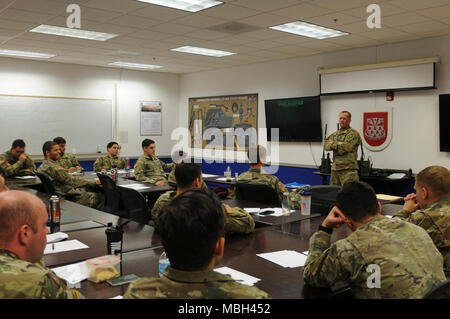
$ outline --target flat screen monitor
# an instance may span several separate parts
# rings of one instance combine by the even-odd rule
[[[322,141],[322,134],[321,111],[320,96],[312,96],[310,97],[304,97],[280,99],[265,100],[265,110],[267,133],[267,137],[268,141],[272,141],[271,128],[279,128],[279,141],[303,141],[308,142],[315,141],[319,142]]]
[[[440,152],[450,152],[450,94],[445,94],[443,95],[439,95],[439,120],[440,142]]]

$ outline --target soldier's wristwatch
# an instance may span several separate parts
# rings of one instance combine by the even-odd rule
[[[320,224],[318,229],[319,231],[321,230],[329,234],[332,234],[333,230],[333,228],[328,228],[321,225]]]

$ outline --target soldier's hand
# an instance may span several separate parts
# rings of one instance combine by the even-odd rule
[[[322,226],[328,228],[337,228],[341,226],[346,220],[346,218],[336,205],[334,206],[328,215],[322,223]]]
[[[95,181],[97,185],[101,185],[101,181],[99,180],[97,180]]]
[[[407,195],[404,199],[404,201],[410,200],[413,199],[415,200],[416,199],[416,195],[415,193],[411,193]]]
[[[76,167],[72,167],[67,170],[69,171],[67,172],[72,173],[77,171],[77,168]]]
[[[154,185],[159,186],[165,186],[165,183],[162,181],[158,181],[154,183],[156,184]]]
[[[0,160],[0,165],[1,165],[6,162],[4,160]]]
[[[24,162],[26,160],[26,156],[22,153],[19,157],[18,160],[22,162]]]
[[[345,144],[343,143],[345,142],[339,142],[336,144],[341,145]]]
[[[410,212],[413,212],[419,208],[419,204],[418,204],[415,196],[409,199],[405,200],[405,205],[404,203],[403,209]],[[407,198],[409,196],[408,194]]]

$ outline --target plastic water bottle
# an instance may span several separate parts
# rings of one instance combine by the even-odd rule
[[[170,267],[170,262],[165,252],[165,250],[161,255],[159,259],[159,275],[161,278],[165,270],[169,265]]]
[[[126,157],[126,158],[125,162],[126,160],[125,171],[127,171],[127,173],[130,169],[130,162],[129,157]]]
[[[311,207],[311,198],[312,194],[311,190],[309,186],[306,186],[301,192],[301,214],[304,215],[310,215]]]
[[[230,166],[228,166],[226,172],[226,181],[230,182],[231,180],[231,171]]]
[[[282,208],[282,213],[285,214],[289,214],[290,212],[290,208],[289,197],[289,192],[285,192],[283,193]]]

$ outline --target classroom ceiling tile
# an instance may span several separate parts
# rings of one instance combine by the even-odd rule
[[[163,23],[150,27],[149,29],[153,31],[165,33],[170,34],[180,35],[184,34],[198,30],[198,28],[172,23]]]
[[[410,12],[411,11],[415,11],[423,9],[442,6],[447,5],[449,4],[449,0],[392,0],[387,3],[403,8],[408,8]]]
[[[266,40],[264,41],[260,41],[249,43],[248,42],[247,46],[255,48],[266,49],[267,49],[280,46],[280,43],[273,42],[271,41]]]
[[[383,18],[381,22],[382,27],[384,26],[393,27],[411,24],[420,23],[430,20],[428,18],[421,15],[414,13],[410,12],[408,13],[404,13]]]
[[[380,28],[382,29],[377,29],[367,32],[358,35],[372,39],[378,40],[384,42],[390,42],[394,40],[399,41],[405,41],[410,39],[411,38],[411,34],[392,28]],[[401,30],[401,27],[397,28]]]
[[[331,0],[311,0],[310,2],[311,4],[326,8],[335,11],[344,11],[365,5],[367,7],[369,4],[381,2],[382,1],[366,0],[337,0],[339,1]]]
[[[446,29],[447,25],[443,23],[435,21],[430,21],[422,23],[408,25],[397,27],[397,29],[407,32],[415,34],[424,34],[422,33],[431,34],[429,33],[435,31],[437,32],[442,29]]]
[[[20,31],[26,31],[32,28],[36,25],[36,23],[24,22],[16,21],[5,19],[0,19],[0,28],[15,30]]]
[[[252,9],[263,11],[265,12],[283,8],[299,4],[302,0],[275,0],[277,1],[269,0],[237,0],[233,2],[233,5],[236,5]]]
[[[56,2],[49,0],[35,0],[31,1],[27,0],[18,0],[14,1],[8,0],[12,4],[8,7],[11,9],[16,9],[35,12],[47,14],[65,14],[67,6],[64,3]]]
[[[143,8],[130,12],[130,14],[139,16],[147,18],[156,19],[166,21],[170,21],[181,17],[190,15],[191,13],[186,11],[150,4]]]
[[[153,26],[156,25],[164,23],[164,21],[157,19],[146,18],[134,15],[125,14],[127,15],[122,15],[116,18],[115,18],[108,20],[108,23],[116,24],[117,25],[122,25],[127,27],[131,27],[144,29],[148,29]]]
[[[371,29],[368,28],[366,21],[358,21],[358,22],[347,24],[341,25],[337,27],[338,30],[346,32],[351,34],[355,34],[367,32],[371,30]],[[383,25],[383,20],[381,21],[382,25]]]
[[[398,7],[390,4],[386,2],[381,2],[380,4],[377,0],[376,4],[380,6],[381,12],[381,17],[383,22],[383,18],[389,16],[402,13],[408,12],[408,9],[403,7]],[[354,9],[345,10],[345,14],[349,15],[366,20],[368,20],[367,19],[371,13],[367,13],[367,6],[363,6],[363,7],[354,8]],[[370,1],[373,2],[375,1]]]
[[[427,17],[432,19],[437,20],[450,17],[450,3],[449,5],[443,6],[427,9],[420,10],[420,14]]]
[[[268,27],[287,23],[292,21],[292,19],[291,18],[283,17],[271,14],[266,13],[262,13],[254,16],[249,17],[239,20],[239,22],[257,26],[262,27]]]
[[[135,32],[140,31],[140,29],[131,27],[126,27],[121,25],[117,25],[109,23],[104,23],[102,24],[98,24],[90,28],[91,31],[102,32],[114,34],[116,34],[120,36],[128,34]]]
[[[278,15],[298,20],[324,15],[332,12],[332,10],[317,6],[313,5],[309,3],[301,3],[301,4],[273,11],[272,14]]]
[[[126,13],[140,9],[146,7],[148,4],[139,1],[131,0],[91,0],[84,4],[87,7],[118,12],[122,13]]]
[[[84,19],[90,20],[92,21],[105,22],[111,19],[117,18],[118,17],[122,15],[121,13],[107,10],[107,9],[103,10],[87,7],[81,5],[81,23],[83,24]]]
[[[198,14],[191,14],[186,16],[172,20],[171,22],[198,28],[206,28],[219,24],[226,22],[226,20],[220,18],[214,17],[214,18]]]
[[[22,10],[8,8],[0,13],[0,20],[6,19],[16,21],[31,23],[43,23],[47,20],[53,17],[53,15],[49,14],[34,12]]]
[[[229,34],[221,32],[214,31],[210,30],[203,29],[192,32],[191,32],[184,34],[188,37],[196,38],[206,40],[211,40],[220,38],[224,37],[229,36]]]
[[[228,20],[236,20],[241,19],[261,13],[261,11],[246,8],[225,3],[225,4],[220,5],[200,11],[200,15],[204,15],[206,16]]]
[[[139,30],[139,31],[128,34],[127,37],[148,40],[161,40],[171,36],[171,35],[159,32],[148,30]],[[120,41],[121,37],[117,37],[107,41]]]
[[[304,19],[305,22],[307,22],[318,25],[330,28],[337,28],[341,25],[353,23],[360,21],[360,19],[352,16],[337,12],[331,14]]]

